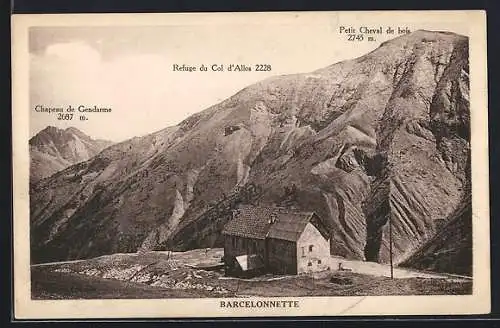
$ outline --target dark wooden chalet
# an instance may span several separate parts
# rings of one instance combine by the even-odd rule
[[[233,212],[233,219],[227,223],[223,231],[224,239],[224,258],[226,275],[239,276],[251,276],[264,273],[285,274],[295,274],[328,269],[330,261],[330,239],[328,231],[319,218],[314,212],[298,212],[276,207],[265,207],[243,206]]]

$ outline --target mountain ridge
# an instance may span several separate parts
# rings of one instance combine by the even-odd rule
[[[31,190],[32,228],[32,252],[35,261],[82,258],[117,252],[167,248],[180,250],[221,245],[220,230],[230,218],[231,209],[246,203],[283,205],[300,210],[312,210],[322,217],[332,234],[332,253],[349,258],[388,262],[388,217],[394,224],[396,261],[405,258],[437,233],[436,220],[446,220],[459,203],[468,178],[465,172],[470,151],[469,139],[468,86],[468,38],[454,34],[419,31],[389,41],[366,55],[307,73],[272,77],[247,87],[222,102],[191,116],[175,126],[109,147],[91,161],[78,164],[56,174]]]
[[[69,127],[65,129],[60,129],[53,126],[48,126],[29,139],[30,155],[30,181],[34,182],[47,177],[54,173],[79,162],[88,160],[103,149],[112,144],[112,142],[98,139],[93,139],[81,131],[74,127]]]

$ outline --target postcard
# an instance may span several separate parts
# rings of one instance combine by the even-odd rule
[[[486,25],[485,11],[370,11],[362,12],[325,12],[12,15],[13,116],[14,312],[17,319],[144,318],[182,318],[446,314],[481,314],[490,312],[489,209]]]

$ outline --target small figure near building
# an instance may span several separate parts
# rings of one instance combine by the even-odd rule
[[[253,276],[265,273],[284,274],[298,274],[308,272],[321,271],[329,269],[330,249],[330,238],[328,230],[314,212],[301,212],[275,207],[242,206],[233,213],[233,219],[227,223],[223,231],[224,239],[224,259],[226,275],[237,276]]]

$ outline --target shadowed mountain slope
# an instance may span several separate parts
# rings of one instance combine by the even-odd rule
[[[331,252],[348,258],[388,262],[388,218],[392,219],[395,262],[407,258],[431,238],[459,205],[469,178],[466,173],[469,159],[469,119],[468,38],[450,33],[418,31],[384,43],[377,49],[362,57],[338,63],[310,73],[274,77],[247,87],[228,99],[188,118],[176,126],[111,146],[89,161],[72,166],[37,184],[31,191],[32,260],[36,262],[92,257],[97,255],[146,249],[173,249],[180,250],[221,245],[221,231],[231,217],[231,210],[242,204],[278,205],[317,213],[331,232]]]

